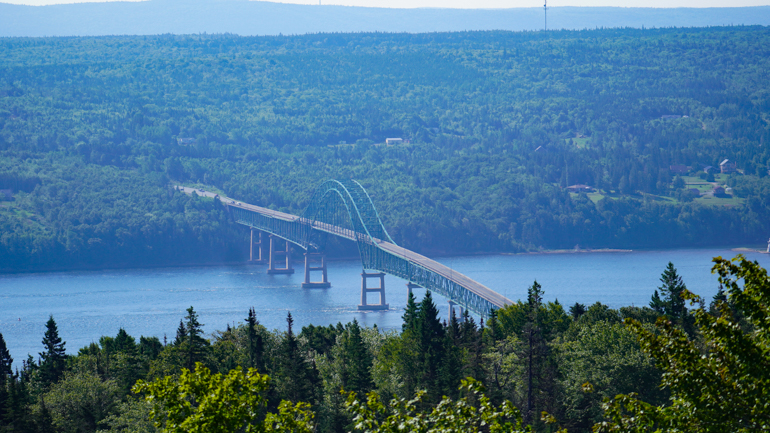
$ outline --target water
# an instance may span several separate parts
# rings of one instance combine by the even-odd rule
[[[361,270],[359,261],[331,261],[328,265],[331,289],[300,289],[303,278],[301,267],[294,275],[266,275],[264,266],[249,265],[177,268],[114,270],[0,275],[0,330],[18,367],[29,353],[37,359],[48,316],[53,315],[68,353],[72,353],[105,335],[115,336],[120,326],[137,338],[141,335],[173,339],[180,320],[191,305],[198,313],[207,333],[226,328],[227,324],[244,322],[249,307],[254,306],[261,323],[271,329],[285,329],[287,312],[291,312],[298,330],[306,324],[325,325],[358,320],[362,325],[400,330],[402,312],[406,302],[405,281],[391,276],[386,277],[387,300],[391,310],[362,312],[356,309],[360,302]],[[578,302],[588,305],[598,301],[615,308],[628,305],[646,306],[654,290],[660,285],[659,278],[667,263],[673,262],[690,290],[710,301],[717,290],[717,279],[710,272],[713,256],[733,257],[738,253],[725,249],[646,251],[570,254],[506,255],[441,258],[441,262],[514,300],[525,299],[528,288],[535,279],[542,285],[546,301],[559,300],[565,307]],[[747,252],[748,257],[766,267],[770,266],[770,255]],[[443,318],[448,315],[448,304],[443,298],[435,296]],[[418,300],[425,292],[417,289]]]

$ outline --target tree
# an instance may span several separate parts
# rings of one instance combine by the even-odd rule
[[[198,321],[198,315],[191,306],[187,310],[187,315],[185,316],[184,331],[185,329],[183,348],[186,354],[187,369],[193,369],[196,362],[202,360],[209,345],[208,341],[203,338],[202,324]]]
[[[387,405],[383,403],[376,392],[368,393],[366,401],[362,401],[357,394],[352,392],[348,394],[346,406],[354,416],[355,432],[368,433],[430,432],[459,433],[476,432],[511,433],[531,432],[531,427],[525,427],[520,413],[509,400],[496,408],[484,394],[484,387],[477,381],[471,378],[462,380],[460,390],[467,395],[455,401],[445,396],[437,406],[420,411],[420,404],[426,392],[420,391],[413,399],[394,399]]]
[[[53,385],[38,403],[41,409],[49,411],[54,425],[63,432],[93,432],[102,426],[102,421],[113,412],[116,406],[121,400],[120,386],[113,380],[102,381],[99,377],[92,373],[67,373],[61,381]]]
[[[264,344],[262,336],[258,331],[257,327],[259,323],[256,317],[256,312],[252,306],[249,310],[247,320],[247,336],[248,344],[249,364],[250,368],[255,368],[259,371],[264,371],[263,358]]]
[[[685,300],[683,294],[687,291],[686,286],[674,267],[673,263],[669,262],[660,279],[662,285],[654,293],[651,300],[650,305],[652,309],[660,314],[664,315],[675,324],[684,327],[691,335],[693,331],[692,324],[692,320],[688,313]],[[660,289],[660,295],[657,293]]]
[[[135,393],[144,393],[146,401],[153,405],[150,415],[156,426],[166,433],[230,433],[240,431],[247,433],[276,432],[309,433],[313,431],[313,414],[309,410],[309,404],[300,402],[294,405],[285,401],[280,403],[278,413],[269,413],[262,419],[267,401],[266,395],[269,389],[270,378],[251,368],[244,372],[241,368],[234,369],[224,376],[220,373],[212,375],[210,370],[198,362],[193,370],[183,369],[179,377],[167,376],[150,383],[139,380],[133,389]]]
[[[316,386],[318,382],[317,372],[314,366],[309,363],[305,358],[299,347],[297,339],[293,332],[293,319],[290,312],[287,315],[287,331],[281,344],[278,363],[279,386],[278,389],[282,397],[294,402],[305,401],[313,401]]]
[[[8,388],[14,379],[13,377],[12,366],[13,361],[7,348],[2,333],[0,333],[0,424],[4,423],[7,409],[9,394]]]
[[[65,344],[59,336],[57,326],[52,316],[50,316],[46,324],[46,329],[42,343],[44,347],[44,352],[39,353],[41,359],[40,372],[42,383],[46,386],[57,382],[61,377],[65,369],[66,353],[65,348]]]
[[[713,269],[727,293],[728,301],[715,300],[719,315],[709,314],[702,306],[694,311],[695,323],[701,333],[697,341],[664,318],[659,318],[653,331],[634,320],[627,319],[626,324],[639,338],[642,350],[654,358],[663,372],[661,385],[671,391],[670,405],[657,406],[641,400],[633,394],[620,395],[605,405],[605,421],[594,426],[597,432],[625,431],[644,432],[662,431],[713,432],[742,432],[765,431],[770,427],[770,371],[766,366],[770,364],[770,354],[767,349],[770,345],[770,280],[765,269],[739,255],[731,261],[716,257]],[[734,315],[740,311],[753,329],[750,333],[743,330]],[[697,296],[685,290],[683,296],[695,303],[701,300]]]
[[[359,393],[365,393],[371,390],[374,385],[371,372],[373,361],[372,357],[362,338],[361,329],[356,319],[352,323],[348,324],[347,328],[341,337],[341,353],[343,369],[341,375],[341,381],[343,388],[347,391],[353,391]]]

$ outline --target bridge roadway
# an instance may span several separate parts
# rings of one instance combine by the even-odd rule
[[[393,255],[437,274],[475,294],[498,308],[514,303],[511,300],[462,274],[444,265],[424,256],[388,242],[377,239],[376,241],[379,248]],[[230,207],[251,211],[268,217],[290,222],[310,224],[315,229],[348,239],[352,241],[356,241],[355,231],[349,229],[320,222],[314,222],[298,216],[242,202],[207,191],[185,187],[177,186],[183,192],[190,194],[194,191],[200,196],[215,197],[219,198],[222,203]]]

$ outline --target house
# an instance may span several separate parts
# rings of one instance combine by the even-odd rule
[[[688,189],[689,194],[694,197],[697,197],[701,195],[700,191],[696,188],[692,188]]]
[[[194,138],[177,138],[178,145],[184,145],[182,146],[192,145],[196,143],[196,139]]]
[[[386,144],[398,144],[403,143],[403,139],[401,138],[386,138]]]
[[[688,167],[682,164],[673,164],[675,165],[670,165],[670,170],[672,173],[679,174],[685,174],[689,171]]]
[[[12,189],[0,189],[0,201],[11,201],[13,198],[13,193]]]
[[[584,192],[586,193],[590,192],[594,192],[594,188],[591,187],[587,185],[579,184],[575,184],[577,185],[568,186],[567,189],[569,192],[574,193]]]
[[[704,166],[702,170],[706,173],[710,173],[716,170],[715,169],[713,166]]]
[[[726,159],[720,163],[720,167],[721,173],[725,174],[734,173],[736,170],[736,164],[733,162],[729,161],[729,159]]]
[[[715,196],[721,196],[725,195],[725,189],[721,186],[715,186],[712,190],[712,194]]]

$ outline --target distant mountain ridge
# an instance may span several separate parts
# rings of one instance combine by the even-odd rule
[[[83,3],[42,6],[29,6],[0,3],[0,37],[133,35],[215,33],[230,33],[245,35],[303,34],[321,32],[407,32],[412,33],[481,30],[543,30],[543,10],[539,8],[488,9],[399,9],[287,4],[244,0],[151,0],[140,2]],[[602,27],[699,27],[733,25],[770,25],[770,6],[734,8],[676,8],[670,9],[599,7],[556,7],[548,10],[549,29],[580,29]]]

